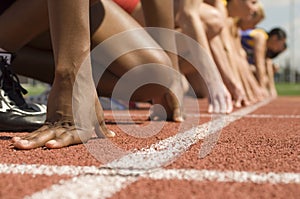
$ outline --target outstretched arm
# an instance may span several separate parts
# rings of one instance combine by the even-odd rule
[[[264,33],[260,32],[256,32],[255,36],[254,37],[254,55],[256,70],[256,77],[260,86],[264,88],[266,88],[267,81],[266,72],[265,56],[266,50],[266,37]]]
[[[202,1],[196,0],[180,0],[179,3],[179,7],[178,12],[176,18],[179,25],[183,33],[195,40],[200,44],[196,48],[188,42],[187,46],[190,54],[193,61],[194,66],[198,70],[190,70],[194,73],[200,73],[205,82],[210,94],[209,96],[210,105],[209,112],[217,112],[228,113],[232,111],[232,104],[231,97],[229,93],[222,80],[221,76],[213,59],[210,49],[207,36],[204,27],[203,23],[200,16]]]

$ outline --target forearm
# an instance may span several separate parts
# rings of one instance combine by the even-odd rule
[[[258,81],[260,85],[261,86],[265,87],[266,85],[265,78],[266,80],[266,67],[265,50],[266,46],[265,41],[261,40],[263,41],[257,40],[259,41],[256,41],[254,49],[254,55],[256,70],[256,76]]]
[[[56,68],[57,75],[63,75],[59,73],[67,73],[67,75],[75,75],[74,72],[79,68],[90,52],[89,11],[89,1],[74,0],[72,1],[66,0],[62,0],[56,1],[48,0],[50,28],[53,49]]]
[[[221,40],[220,37],[216,37],[212,39],[210,43],[212,52],[215,62],[222,77],[225,84],[225,85],[233,87],[236,83],[237,82],[229,62],[228,55],[227,55]]]
[[[260,86],[265,87],[267,82],[266,81],[266,70],[265,72],[266,65],[263,63],[258,63],[254,66],[256,66],[256,74],[255,72],[257,80]]]
[[[178,23],[181,29],[184,34],[190,37],[194,40],[197,41],[198,45],[192,45],[195,43],[191,43],[192,39],[188,39],[186,48],[187,47],[193,61],[194,67],[198,67],[198,73],[200,72],[207,84],[211,84],[217,82],[222,82],[222,79],[215,63],[213,59],[212,55],[204,28],[203,23],[201,20],[199,11],[202,1],[196,0],[182,0],[179,4],[179,10],[176,17]]]
[[[275,89],[274,73],[273,62],[271,59],[267,58],[266,61],[266,66],[268,81],[268,85],[267,85],[269,89]]]

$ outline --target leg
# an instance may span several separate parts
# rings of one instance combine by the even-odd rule
[[[48,19],[48,14],[47,9],[46,0],[30,0],[26,1],[22,0],[18,0],[1,15],[0,19],[0,23],[1,27],[6,27],[1,29],[0,34],[0,47],[8,51],[15,52],[41,33],[47,30],[49,26]]]
[[[128,53],[121,56],[113,62],[104,75],[99,83],[98,89],[103,96],[110,96],[117,81],[121,77],[127,72],[137,66],[149,63],[155,63],[165,65],[172,66],[169,58],[151,37],[144,31],[138,38],[136,34],[131,34],[126,42],[136,46],[132,48],[141,49],[150,46],[158,50],[150,50],[146,49]],[[129,30],[132,30],[140,27],[134,20],[123,11],[111,2],[109,1],[104,1],[104,6],[98,3],[91,8],[92,15],[91,28],[93,30],[92,43],[95,46],[113,35]],[[34,46],[37,54],[38,53],[44,58],[35,60],[32,48],[22,49],[19,53],[15,67],[17,71],[28,76],[35,77],[42,81],[51,82],[51,78],[44,78],[37,75],[40,73],[32,74],[32,72],[28,75],[28,71],[42,70],[38,66],[44,66],[43,70],[48,71],[53,71],[53,62],[49,53],[44,49],[48,49],[46,40],[44,35],[43,37],[36,39],[29,44],[30,47]],[[137,100],[148,100],[162,95],[162,93],[166,91],[166,89],[153,87],[145,87],[146,90],[136,92],[133,98]],[[168,85],[173,81],[171,77],[166,79],[166,76],[170,76],[170,74],[161,74],[162,71],[156,68],[151,76],[156,77],[158,81],[165,81],[163,85]],[[27,64],[26,69],[28,66],[30,70],[21,70],[21,64],[22,60],[26,60]],[[113,30],[111,27],[111,23],[119,24]],[[43,49],[43,51],[38,51],[37,47]],[[140,74],[136,74],[137,77],[142,75]],[[111,9],[114,12],[109,12]],[[106,13],[104,18],[104,12]],[[108,85],[107,82],[111,82]],[[119,53],[115,51],[114,53]],[[101,63],[101,58],[99,62]]]
[[[55,70],[53,54],[51,44],[50,36],[49,32],[48,32],[36,38],[29,43],[18,51],[17,50],[17,55],[12,65],[14,71],[18,74],[32,78],[52,85],[54,78],[54,72]]]
[[[200,1],[192,1],[188,0],[186,1],[174,1],[175,5],[175,10],[177,22],[183,32],[188,35],[197,40],[206,50],[209,55],[211,55],[207,39],[205,34],[205,30],[209,39],[211,38],[221,30],[222,26],[218,21],[221,16],[216,11],[211,9],[212,7]],[[214,112],[219,112],[218,103],[220,103],[221,109],[222,111],[231,112],[231,97],[226,88],[222,89],[224,86],[222,80],[218,81],[214,81],[209,84],[211,90],[216,93],[220,94],[220,99],[216,101],[211,100],[212,103],[214,101],[215,106],[213,106]],[[180,70],[186,75],[193,87],[196,93],[200,96],[205,93],[207,94],[205,82],[200,76],[192,73],[198,73],[192,65],[184,63],[181,59]],[[215,71],[214,66],[209,65],[202,63],[203,68],[202,68],[206,81],[210,79],[219,79],[221,78],[217,77],[218,71]],[[142,24],[144,24],[142,18],[141,20],[143,14],[141,9],[137,9],[133,14],[134,18]],[[184,51],[188,48],[183,44],[177,44],[179,51],[184,50]],[[180,12],[183,7],[189,10],[189,13],[184,13]],[[203,24],[200,19],[204,16],[206,17],[206,22],[204,19],[204,27],[202,27]],[[225,102],[221,103],[225,97],[226,98]],[[184,49],[180,49],[181,46],[185,46]],[[199,85],[197,85],[197,78],[198,82]],[[189,14],[194,16],[188,16]],[[207,57],[204,54],[203,57]]]
[[[55,77],[52,90],[50,94],[48,107],[50,107],[47,121],[51,123],[58,121],[58,124],[63,123],[68,123],[72,118],[71,102],[72,96],[72,87],[78,68],[89,53],[89,35],[86,18],[88,8],[84,2],[78,1],[70,3],[70,1],[62,1],[56,2],[48,1],[49,8],[50,22],[50,28],[52,36],[55,63],[56,67],[55,72]],[[149,36],[144,32],[138,39],[137,35],[131,35],[129,40],[139,47],[151,45],[159,50],[147,51],[142,50],[133,56],[129,54],[121,57],[109,67],[108,74],[118,78],[132,68],[132,64],[142,56],[146,63],[157,63],[172,66],[169,58]],[[14,139],[16,147],[26,149],[33,148],[44,145],[50,148],[56,148],[78,143],[82,142],[76,132],[76,129],[70,129],[66,131],[61,126],[54,126],[54,130],[47,126],[39,131],[23,139],[17,138]],[[111,1],[104,1],[103,6],[107,13],[101,22],[100,20],[101,28],[91,28],[96,31],[93,35],[93,44],[96,44],[115,34],[129,29],[138,27],[136,23],[129,21],[128,16],[115,16],[120,12]],[[163,71],[152,68],[150,75],[156,76],[159,80],[164,82],[171,87],[173,83],[174,75]],[[167,92],[166,88],[158,87],[150,87],[145,88],[144,92],[136,95],[146,98],[153,97],[148,91],[157,96]],[[127,59],[128,63],[123,66],[117,68],[113,65],[119,60],[120,64],[125,57],[132,58],[139,58],[137,59]],[[102,131],[107,131],[104,126],[103,117],[100,110],[98,119],[102,125]],[[74,27],[81,27],[80,31],[76,32],[71,31],[65,24],[69,24]],[[116,29],[112,29],[110,23],[120,23]],[[71,32],[77,43],[72,40],[68,40]],[[82,81],[84,85],[89,86],[84,83],[90,81],[88,77]],[[89,138],[90,134],[86,133],[85,141]],[[71,7],[74,12],[71,13],[68,11]],[[142,71],[138,71],[136,75],[138,77]],[[121,19],[125,19],[125,21],[118,22]],[[88,65],[85,69],[88,70]],[[55,9],[56,13],[53,13]],[[168,110],[173,111],[174,109]]]
[[[7,104],[6,109],[1,110],[1,122],[0,126],[1,130],[18,131],[32,131],[38,128],[44,123],[47,109],[42,106],[31,103],[26,103],[22,94],[26,94],[26,90],[22,88],[17,77],[13,72],[11,66],[12,60],[13,61],[11,53],[14,53],[35,36],[40,33],[40,30],[46,29],[48,25],[44,18],[37,18],[45,9],[45,1],[30,0],[25,2],[20,0],[14,3],[1,14],[0,21],[1,28],[0,35],[0,62],[1,67],[0,82],[1,102]],[[35,12],[32,12],[38,8],[40,9]],[[33,3],[33,6],[27,5]],[[47,11],[44,15],[47,16]]]
[[[176,70],[176,64],[175,66],[168,56],[156,42],[144,31],[135,32],[127,30],[133,30],[141,26],[119,7],[110,1],[103,0],[103,7],[96,5],[92,8],[92,29],[96,31],[92,36],[93,46],[95,46],[113,35],[127,31],[126,38],[123,42],[125,46],[130,46],[134,51],[122,55],[122,48],[114,49],[115,52],[107,51],[108,54],[102,56],[112,56],[117,55],[118,58],[108,67],[107,74],[102,77],[98,87],[98,93],[108,95],[110,95],[115,83],[117,83],[117,79],[121,77],[126,73],[130,71],[134,78],[128,80],[127,85],[134,85],[146,76],[153,77],[153,82],[158,82],[170,88],[177,84],[176,79],[178,74],[169,71],[163,70],[157,65],[162,65],[167,66]],[[161,98],[169,92],[167,89],[156,85],[149,86],[144,86],[136,91],[132,97],[132,100],[150,100],[159,101],[158,98]],[[155,63],[156,66],[146,72],[143,70],[131,70],[141,65],[151,63]],[[175,114],[176,110],[171,108],[168,112],[169,118],[176,121],[180,120],[181,116]],[[98,28],[99,24],[99,19],[104,17],[94,14],[95,13],[99,13],[100,9],[105,9],[105,17],[101,24],[100,28]],[[97,56],[97,61],[101,66],[101,56]],[[117,24],[113,30],[111,27],[111,23]],[[126,86],[122,90],[126,93],[127,91]],[[182,88],[180,88],[178,92],[182,92]],[[107,12],[110,10],[114,10],[114,12]],[[109,84],[104,80],[109,80]],[[170,108],[168,104],[165,108]],[[121,45],[117,43],[113,45]],[[111,81],[112,77],[115,81]]]

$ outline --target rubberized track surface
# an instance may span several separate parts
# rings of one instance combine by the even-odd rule
[[[56,150],[38,149],[28,151],[14,150],[10,145],[12,137],[23,133],[0,132],[0,198],[6,199],[13,198],[137,198],[299,198],[300,194],[300,97],[281,97],[274,100],[267,100],[246,108],[242,108],[227,116],[212,116],[204,113],[206,105],[204,100],[200,100],[201,114],[195,112],[190,102],[186,104],[187,120],[201,119],[198,125],[178,133],[178,124],[170,122],[166,124],[160,132],[148,138],[138,138],[124,133],[119,127],[132,125],[121,111],[115,114],[122,119],[123,123],[116,125],[111,112],[105,112],[109,128],[117,133],[118,137],[111,139],[114,144],[131,153],[107,163],[101,163],[90,153],[84,145],[78,145]],[[143,110],[131,111],[133,120],[141,127],[147,124],[147,111]],[[101,139],[92,139],[90,143],[101,142]]]

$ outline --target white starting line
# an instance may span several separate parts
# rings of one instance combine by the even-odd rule
[[[280,115],[262,114],[252,114],[241,116],[242,115],[233,114],[230,116],[235,117],[254,118],[255,120],[255,118],[259,119],[263,118],[286,119],[300,119],[300,115]],[[113,116],[117,119],[119,119],[131,117],[145,117],[149,116],[147,114],[137,113],[133,113],[127,114],[129,113],[124,113],[121,111],[115,111],[114,113],[110,112],[105,113],[105,116]],[[197,117],[201,117],[205,118],[209,117],[213,117],[218,116],[214,114],[200,113],[187,113],[186,116],[191,118]]]
[[[100,168],[93,166],[63,166],[41,165],[28,165],[6,164],[0,164],[0,170],[2,174],[26,174],[35,176],[38,175],[46,175],[50,176],[55,175],[67,175],[73,177],[71,180],[62,180],[57,184],[48,189],[43,190],[25,198],[28,199],[36,199],[45,198],[50,199],[63,198],[67,199],[94,198],[104,199],[112,196],[119,191],[132,183],[142,179],[163,180],[182,180],[202,182],[220,182],[247,183],[262,184],[266,183],[275,184],[300,184],[300,173],[276,173],[272,172],[266,173],[257,172],[235,171],[200,170],[190,169],[191,170],[181,169],[168,169],[140,170],[123,170],[104,168]]]
[[[165,169],[161,168],[150,170],[140,170],[118,169],[114,169],[92,166],[66,166],[44,165],[30,164],[26,165],[10,164],[0,164],[0,168],[1,174],[25,174],[34,176],[41,175],[53,176],[53,175],[74,177],[85,176],[91,176],[129,178],[133,179],[136,178],[147,178],[159,180],[168,179],[184,180],[205,181],[228,182],[236,182],[255,183],[260,184],[264,183],[279,184],[300,184],[300,173],[294,173],[284,172],[278,173],[270,172],[266,173],[258,172],[234,171],[203,170],[187,169]]]
[[[202,147],[201,147],[199,156],[203,157],[208,154],[216,142],[222,129],[231,123],[237,120],[263,106],[269,103],[272,100],[266,100],[251,106],[244,108],[233,113],[228,115],[223,115],[215,119],[203,124],[186,131],[182,133],[180,133],[151,145],[149,148],[143,149],[133,153],[127,155],[106,165],[107,167],[116,168],[139,169],[143,170],[148,169],[159,168],[168,164],[184,153],[194,144],[200,141],[200,140],[204,140]]]
[[[191,129],[183,133],[180,133],[152,145],[148,148],[132,153],[110,163],[101,168],[93,167],[52,166],[38,165],[0,165],[0,173],[11,173],[20,174],[25,173],[35,175],[64,175],[77,176],[70,180],[62,181],[58,184],[54,185],[50,188],[34,194],[28,198],[65,198],[106,198],[111,196],[132,183],[142,178],[161,179],[181,179],[201,181],[234,182],[265,183],[300,183],[300,173],[258,173],[231,171],[225,172],[220,171],[198,170],[173,170],[157,169],[175,160],[175,158],[187,151],[191,146],[199,141],[211,136],[219,132],[222,128],[254,111],[258,108],[267,104],[271,100],[267,100],[245,108],[228,115],[224,115],[217,119]]]

